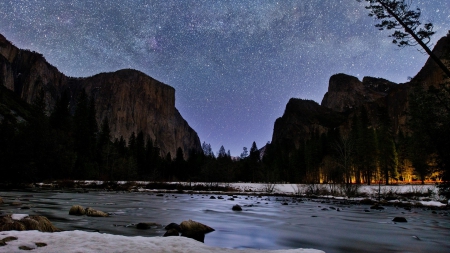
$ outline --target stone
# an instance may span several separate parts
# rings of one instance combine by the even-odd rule
[[[15,230],[19,231],[32,230],[37,230],[43,232],[57,232],[62,231],[55,227],[46,217],[42,216],[27,216],[19,220],[15,220],[11,218],[11,215],[7,215],[0,218],[0,231],[4,231]]]
[[[102,211],[96,210],[89,207],[85,209],[85,212],[87,216],[94,217],[107,217],[110,216],[106,213]]]
[[[24,250],[32,250],[35,249],[27,246],[26,246],[19,246],[19,249]]]
[[[40,242],[36,242],[35,245],[38,247],[44,247],[48,245],[45,243]]]
[[[210,199],[216,199],[216,197],[212,196],[211,195]]]
[[[402,217],[396,217],[391,221],[398,222],[407,222],[406,218]]]
[[[163,236],[163,237],[178,236],[179,236],[179,231],[175,229],[171,229],[167,230]]]
[[[137,229],[149,229],[153,227],[157,227],[162,225],[155,223],[138,223],[136,226]]]
[[[84,215],[86,214],[85,210],[82,206],[78,205],[73,205],[69,211],[69,215],[76,215],[81,216],[79,215]]]
[[[242,210],[241,206],[236,204],[236,206],[235,204],[232,208],[233,211],[242,211]]]
[[[176,231],[181,232],[181,228],[179,224],[173,223],[171,223],[167,225],[164,229],[168,231],[169,230],[175,229]]]
[[[194,239],[201,242],[204,242],[205,234],[215,231],[214,229],[208,226],[198,222],[190,220],[186,221],[183,221],[180,225],[182,236]]]

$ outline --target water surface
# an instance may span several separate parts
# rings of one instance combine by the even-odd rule
[[[231,196],[224,195],[184,194],[165,194],[161,196],[151,193],[91,192],[87,193],[40,191],[32,192],[17,191],[0,193],[6,204],[0,205],[0,210],[3,214],[14,213],[21,213],[46,216],[59,228],[66,230],[81,230],[132,236],[162,236],[165,231],[161,226],[146,230],[138,230],[132,225],[141,222],[155,222],[164,226],[172,222],[179,223],[191,219],[205,224],[217,230],[206,235],[205,244],[219,247],[243,249],[248,248],[267,249],[312,248],[333,252],[450,252],[450,218],[447,211],[433,211],[427,208],[413,208],[411,211],[387,205],[384,210],[370,210],[368,205],[345,204],[340,200],[317,200],[267,196],[236,196],[230,201]],[[103,218],[68,215],[70,207],[76,204],[112,213],[111,217]],[[405,217],[408,223],[393,223],[392,219],[398,216]],[[242,212],[231,211],[234,204],[242,205]],[[10,202],[21,202],[22,206],[10,206]],[[210,199],[210,196],[221,197],[225,199]],[[25,206],[31,209],[21,209]]]

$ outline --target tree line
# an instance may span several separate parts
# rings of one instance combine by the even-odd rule
[[[382,182],[386,184],[414,180],[423,182],[427,179],[440,179],[448,164],[450,119],[448,107],[450,97],[445,89],[432,88],[427,90],[417,86],[411,94],[410,127],[414,131],[395,133],[386,108],[378,107],[379,124],[375,127],[371,125],[366,108],[362,107],[352,116],[350,130],[345,133],[336,128],[324,133],[312,133],[308,139],[296,146],[292,143],[268,144],[261,151],[253,141],[249,151],[246,146],[239,157],[233,157],[222,145],[217,153],[212,150],[211,145],[203,142],[201,153],[190,153],[186,161],[182,148],[178,148],[176,154],[161,155],[159,148],[142,131],[127,138],[112,139],[108,121],[104,118],[99,127],[95,117],[95,101],[84,93],[79,96],[73,114],[69,110],[70,97],[66,92],[58,100],[51,114],[46,116],[43,92],[34,100],[32,117],[26,121],[21,121],[14,117],[5,117],[0,123],[0,164],[1,182],[23,182],[70,179],[181,181],[225,182],[278,182],[301,183],[367,183]]]

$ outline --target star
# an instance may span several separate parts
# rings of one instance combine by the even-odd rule
[[[239,156],[244,146],[249,148],[254,140],[260,148],[271,141],[274,121],[283,114],[286,104],[291,97],[310,99],[320,103],[327,89],[330,76],[337,73],[344,73],[361,78],[367,76],[381,77],[399,83],[407,81],[408,76],[414,76],[424,64],[428,57],[413,48],[398,49],[392,44],[387,32],[378,31],[374,26],[375,21],[370,17],[362,2],[337,0],[273,1],[267,0],[187,1],[138,1],[126,2],[117,0],[105,1],[45,1],[13,0],[0,2],[0,32],[18,47],[40,52],[53,65],[68,76],[84,77],[125,68],[137,69],[176,89],[176,106],[182,115],[198,134],[202,142],[210,143],[216,152],[222,144],[234,156]],[[434,22],[437,33],[431,42],[435,44],[440,37],[445,36],[450,25],[449,11],[440,0],[413,1],[422,11],[422,20]]]

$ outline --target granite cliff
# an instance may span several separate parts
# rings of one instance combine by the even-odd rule
[[[0,84],[15,93],[28,103],[32,103],[41,89],[44,91],[47,110],[51,112],[57,100],[64,92],[68,92],[71,98],[71,104],[72,112],[76,104],[76,99],[82,91],[95,99],[96,113],[96,119],[99,125],[106,118],[110,126],[113,138],[121,138],[128,139],[134,131],[136,134],[141,131],[147,136],[153,139],[156,146],[160,148],[162,156],[169,152],[174,156],[178,147],[182,148],[186,158],[191,151],[201,152],[201,144],[197,134],[182,117],[175,107],[175,89],[152,78],[137,70],[120,70],[113,73],[103,73],[87,78],[79,78],[67,77],[55,67],[48,63],[41,54],[19,49],[7,40],[4,36],[0,35]]]
[[[406,126],[407,122],[408,96],[412,86],[419,85],[426,87],[439,85],[444,79],[444,73],[430,58],[420,71],[409,83],[397,84],[381,78],[365,77],[361,81],[355,77],[344,74],[337,74],[332,76],[329,81],[328,91],[324,96],[321,105],[314,102],[297,99],[292,99],[288,102],[283,116],[276,120],[272,140],[272,144],[290,147],[294,144],[298,147],[299,141],[310,139],[312,133],[325,133],[329,130],[338,128],[344,133],[350,129],[354,113],[357,114],[364,108],[368,115],[371,127],[378,127],[381,113],[387,112],[390,122],[395,133],[408,131]],[[450,35],[439,40],[432,52],[443,60],[445,64],[450,65],[448,60],[442,59],[450,54]]]

